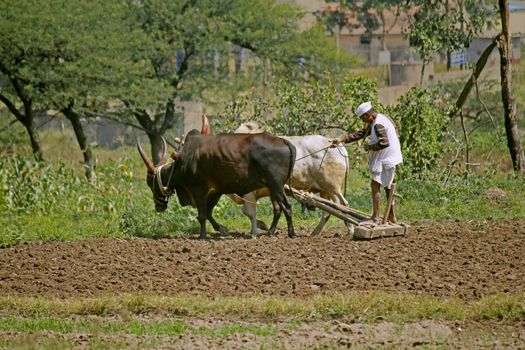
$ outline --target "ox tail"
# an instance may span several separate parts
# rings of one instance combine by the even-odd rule
[[[295,164],[296,156],[296,149],[294,145],[289,141],[283,138],[284,143],[287,145],[290,150],[290,160],[288,176],[288,181],[290,182],[292,176],[293,170]]]
[[[289,141],[288,140],[283,138],[283,142],[287,145],[290,151],[290,160],[288,176],[288,185],[291,189],[291,181],[294,167],[296,159],[296,149],[294,145]],[[290,192],[293,198],[293,192],[291,191]]]

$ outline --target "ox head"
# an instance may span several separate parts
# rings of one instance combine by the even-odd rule
[[[153,194],[156,212],[161,212],[166,210],[168,203],[168,199],[171,194],[171,190],[168,187],[169,178],[170,174],[166,174],[166,172],[162,172],[163,167],[165,166],[168,158],[167,153],[168,149],[167,144],[163,137],[161,137],[163,144],[163,154],[159,163],[156,165],[148,158],[138,141],[137,142],[137,148],[147,168],[147,183]]]
[[[156,165],[149,159],[137,140],[137,148],[147,168],[147,183],[153,194],[156,212],[161,212],[167,210],[168,201],[169,197],[172,193],[173,189],[168,188],[172,176],[175,169],[173,167],[177,166],[176,163],[182,154],[176,151],[171,154],[171,158],[175,161],[169,165],[165,165],[168,159],[168,147],[165,139],[161,136],[163,144],[163,154],[158,164]],[[202,123],[201,134],[210,134],[210,126],[206,115],[202,115]],[[178,143],[183,147],[184,141],[179,140]],[[162,171],[165,166],[166,168],[171,167],[166,171]]]

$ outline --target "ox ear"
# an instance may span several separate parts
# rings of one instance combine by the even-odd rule
[[[137,139],[137,148],[149,172],[154,172],[155,168],[152,162],[147,156],[141,146],[139,141]]]
[[[207,117],[204,113],[202,116],[202,125],[201,134],[205,135],[209,135],[211,132],[209,122]]]
[[[176,160],[181,157],[182,154],[180,153],[182,152],[174,151],[171,154],[171,158],[174,160]]]

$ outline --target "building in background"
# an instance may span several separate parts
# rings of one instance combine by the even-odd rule
[[[358,23],[352,14],[348,12],[348,19],[353,28],[346,27],[339,30],[334,27],[334,37],[339,48],[363,57],[367,66],[375,66],[389,63],[391,67],[390,85],[416,84],[420,82],[421,60],[416,51],[411,48],[403,33],[408,28],[408,19],[406,14],[397,15],[389,11],[384,11],[384,20],[381,26],[370,34],[366,32],[365,28]],[[491,28],[486,30],[473,40],[469,48],[451,54],[451,66],[464,66],[468,63],[476,62],[484,50],[498,33],[500,28]],[[521,0],[510,1],[510,24],[513,37],[513,59],[517,64],[521,58],[521,52],[525,37],[525,1]],[[337,1],[331,2],[326,2],[322,0],[292,0],[310,14],[326,11],[331,12],[339,10],[339,5]],[[499,54],[495,49],[488,62],[489,67],[499,66]],[[426,70],[427,74],[423,81],[431,80],[433,73],[433,66],[431,63]],[[447,55],[443,54],[436,56],[435,62],[446,64]]]

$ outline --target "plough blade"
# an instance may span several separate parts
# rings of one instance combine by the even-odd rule
[[[354,227],[353,239],[362,240],[367,240],[386,237],[402,236],[407,234],[410,226],[404,223],[400,223],[394,224],[389,223],[385,224],[362,223]]]

